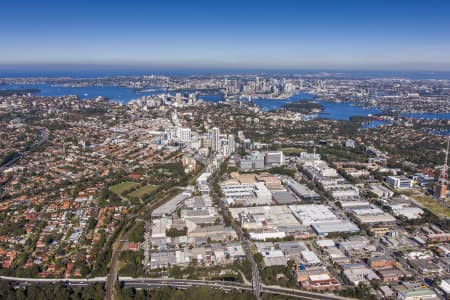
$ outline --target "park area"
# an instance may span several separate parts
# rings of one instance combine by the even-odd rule
[[[114,185],[110,187],[109,188],[110,191],[118,195],[123,195],[131,191],[140,185],[138,184],[140,183],[132,182],[121,182],[121,183]]]
[[[141,199],[147,195],[148,195],[156,190],[159,187],[156,185],[146,185],[128,194],[127,196],[131,198],[136,198]]]

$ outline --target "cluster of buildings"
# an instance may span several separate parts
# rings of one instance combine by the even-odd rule
[[[178,92],[174,95],[169,94],[171,93],[166,93],[144,96],[138,99],[130,101],[128,104],[132,109],[138,109],[146,111],[153,108],[157,108],[163,106],[170,106],[177,107],[190,106],[194,105],[199,101],[198,97],[198,93],[184,93]]]
[[[225,203],[229,206],[240,206],[263,205],[269,205],[274,201],[276,201],[275,195],[285,194],[295,202],[295,198],[289,193],[287,191],[280,178],[280,177],[267,173],[256,174],[252,173],[246,174],[240,174],[236,172],[230,174],[230,179],[225,181],[220,184]]]
[[[296,159],[310,183],[314,183],[316,188],[320,187],[330,200],[335,200],[334,204],[323,204],[324,198],[302,180],[301,183],[288,176],[273,175],[265,173],[256,174],[246,173],[242,174],[231,173],[229,179],[221,183],[223,194],[223,200],[234,219],[254,243],[254,251],[261,254],[264,267],[281,266],[292,266],[301,287],[306,290],[324,291],[336,290],[348,286],[358,286],[361,282],[371,287],[374,282],[378,283],[379,289],[371,291],[381,298],[418,299],[437,299],[445,289],[449,272],[447,259],[450,255],[447,232],[434,225],[412,234],[398,225],[401,220],[420,220],[425,212],[404,196],[397,196],[392,189],[399,189],[386,182],[367,180],[367,183],[350,182],[335,169],[320,159],[320,154],[302,152]],[[438,291],[423,284],[423,280],[413,281],[418,277],[423,279],[432,276],[445,278]],[[369,201],[364,195],[370,191],[377,201]],[[440,255],[434,255],[429,251],[430,247],[438,247]],[[365,174],[361,176],[351,175],[363,182],[369,177]],[[376,162],[365,163],[364,168],[377,164]],[[360,232],[367,232],[369,236],[359,235]],[[419,286],[413,282],[422,282]],[[346,175],[350,173],[348,167]],[[338,165],[339,171],[343,168]]]
[[[356,233],[360,228],[344,217],[336,215],[331,207],[317,204],[297,204],[303,201],[315,201],[320,200],[320,196],[315,192],[307,187],[286,176],[272,175],[267,173],[257,174],[244,174],[232,173],[230,179],[221,183],[221,187],[223,195],[223,200],[228,207],[232,216],[249,234],[253,240],[282,239],[290,236],[303,237],[314,235],[323,236],[334,233]]]
[[[186,148],[196,153],[207,156],[211,153],[227,158],[233,153],[235,152],[238,146],[235,140],[235,136],[232,134],[221,134],[219,128],[215,127],[212,128],[207,132],[200,134],[191,130],[191,128],[183,127],[178,118],[178,115],[175,111],[172,115],[171,121],[175,125],[172,127],[165,127],[164,131],[156,132],[159,136],[158,144],[160,148],[167,147],[177,149]]]
[[[282,151],[268,151],[263,153],[259,151],[253,151],[252,153],[241,158],[234,158],[238,160],[237,164],[240,170],[244,171],[249,170],[262,169],[266,168],[279,167],[284,165],[285,163],[284,155]]]
[[[328,165],[328,163],[320,159],[320,154],[302,152],[300,155],[299,162],[307,176],[317,184],[321,185],[325,191],[329,193],[334,200],[341,201],[351,201],[360,199],[359,189],[354,184],[348,183],[344,177],[338,173],[336,169]]]
[[[151,212],[151,221],[145,223],[145,241],[136,246],[144,252],[143,267],[154,271],[175,266],[230,266],[233,262],[245,259],[245,252],[235,230],[226,223],[217,206],[208,196],[211,177],[227,158],[227,165],[246,174],[230,173],[228,179],[220,183],[224,204],[234,220],[250,238],[252,251],[260,253],[265,267],[291,266],[301,287],[308,290],[333,290],[366,283],[379,298],[428,299],[450,295],[450,240],[448,229],[423,222],[425,211],[409,198],[398,194],[418,189],[425,191],[436,182],[431,168],[418,168],[428,151],[414,150],[414,142],[429,145],[433,153],[441,150],[433,148],[437,139],[422,130],[438,123],[424,120],[406,121],[400,118],[395,125],[379,131],[358,130],[352,137],[344,133],[338,122],[324,120],[313,121],[314,129],[290,112],[263,112],[250,102],[226,101],[217,105],[201,101],[202,95],[197,92],[185,93],[179,91],[202,89],[225,94],[224,100],[273,96],[283,98],[299,91],[312,91],[332,101],[361,100],[381,104],[406,98],[423,105],[423,109],[438,110],[440,106],[416,100],[422,87],[409,91],[404,82],[327,80],[246,76],[180,79],[157,76],[111,80],[112,84],[142,88],[157,84],[176,94],[162,93],[143,97],[124,106],[99,99],[81,101],[77,96],[47,97],[20,95],[0,97],[0,112],[36,116],[28,120],[16,118],[0,120],[0,131],[3,147],[0,151],[2,160],[10,155],[7,151],[19,153],[40,139],[42,128],[47,128],[50,136],[42,150],[26,153],[17,163],[1,169],[0,185],[6,197],[0,204],[0,210],[5,217],[0,224],[0,264],[3,269],[17,268],[39,277],[87,277],[103,246],[114,234],[120,221],[134,205],[125,200],[129,193],[116,193],[110,189],[119,177],[136,191],[154,185],[172,183],[177,175],[204,170],[197,178],[195,188],[187,188]],[[319,154],[303,152],[294,157],[285,157],[284,151],[268,151],[272,145],[309,147],[317,145],[351,154],[341,162],[325,162]],[[401,91],[399,97],[377,97],[367,86],[392,90],[398,83]],[[276,171],[275,167],[291,168],[296,177],[266,173]],[[395,148],[401,142],[410,150],[400,154]],[[435,287],[425,284],[429,278],[440,278]],[[446,194],[443,174],[438,195]],[[177,168],[170,173],[162,166],[167,163]],[[432,90],[440,88],[440,83],[426,84]],[[88,82],[82,80],[71,84],[84,87]],[[362,143],[366,144],[364,153],[358,152]],[[25,262],[19,267],[14,263],[25,258]],[[251,138],[262,142],[252,142],[242,130]],[[375,172],[383,175],[383,183]]]
[[[289,262],[293,262],[296,279],[304,290],[322,291],[326,290],[331,291],[341,288],[341,284],[330,272],[322,261],[314,251],[310,250],[304,242],[300,241],[288,241],[284,242],[255,242],[256,251],[262,255],[264,264],[266,266],[274,266],[287,265]]]
[[[325,260],[332,264],[338,271],[343,283],[357,286],[362,283],[370,286],[374,282],[378,282],[379,288],[375,292],[379,298],[416,299],[439,299],[440,292],[426,286],[422,281],[413,279],[415,270],[418,270],[422,274],[426,274],[431,275],[430,270],[435,270],[436,266],[431,259],[427,260],[415,259],[416,255],[420,256],[424,253],[411,251],[405,255],[406,262],[388,254],[384,251],[379,251],[379,248],[368,239],[361,236],[354,236],[347,239],[341,240],[322,239],[314,242],[315,248]],[[306,266],[304,269],[309,270]]]
[[[316,205],[293,205],[289,206],[296,218],[303,223],[302,224],[310,226],[314,231],[316,235],[321,236],[326,236],[330,234],[337,233],[346,233],[353,234],[359,232],[359,228],[355,224],[348,220],[344,218],[338,217],[331,209],[331,208],[324,205]]]
[[[178,195],[162,206],[153,211],[150,232],[143,246],[150,258],[146,265],[152,269],[167,268],[174,265],[185,267],[193,263],[206,266],[229,264],[236,260],[245,258],[245,254],[237,239],[237,233],[230,227],[224,226],[223,219],[207,194],[192,197],[185,192]]]
[[[29,146],[43,144],[41,151],[24,152],[14,164],[1,169],[0,182],[3,195],[9,195],[9,200],[3,201],[0,210],[6,212],[10,211],[2,221],[2,226],[18,228],[0,234],[0,251],[6,254],[0,258],[5,269],[25,267],[13,263],[16,257],[26,257],[26,270],[35,276],[46,277],[59,277],[88,276],[102,248],[96,244],[104,243],[112,236],[121,220],[132,206],[126,195],[107,188],[116,183],[114,178],[120,173],[125,183],[133,186],[137,193],[131,193],[129,199],[135,194],[135,201],[141,201],[151,187],[172,179],[168,175],[141,171],[149,169],[154,164],[179,163],[186,173],[193,173],[200,168],[199,162],[209,154],[192,146],[198,135],[191,133],[188,127],[183,125],[176,112],[167,119],[164,110],[171,107],[162,107],[163,115],[150,117],[135,112],[132,107],[124,107],[118,104],[101,100],[80,100],[77,96],[43,97],[29,95],[1,97],[2,111],[37,115],[36,120],[28,121],[17,119],[1,121],[2,142],[12,151],[21,152]],[[33,243],[30,248],[12,251],[18,243],[25,244],[26,240]],[[163,144],[165,132],[172,134],[174,142]],[[217,167],[223,159],[223,148],[216,148],[221,154],[214,162]],[[235,233],[223,229],[223,235],[235,237]],[[218,215],[210,211],[213,224]],[[65,258],[62,265],[57,258],[62,254]],[[42,128],[47,128],[46,135],[42,135]],[[211,145],[211,133],[206,136]],[[0,151],[0,158],[7,154]],[[231,140],[226,136],[226,145]],[[221,231],[216,228],[218,238]]]

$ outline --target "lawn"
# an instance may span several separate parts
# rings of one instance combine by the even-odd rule
[[[411,199],[416,201],[418,205],[422,206],[427,209],[432,213],[437,216],[441,218],[450,218],[450,208],[446,207],[440,202],[433,198],[417,191],[406,191],[401,193],[405,194],[411,198]]]
[[[305,152],[305,150],[301,148],[283,148],[281,149],[283,153],[283,154],[287,156],[298,155],[302,152]]]
[[[128,191],[140,185],[138,184],[140,183],[132,182],[121,182],[121,183],[114,185],[110,187],[109,188],[110,191],[118,195],[122,195]]]
[[[156,185],[146,185],[134,191],[127,195],[128,197],[132,198],[136,198],[141,199],[143,196],[148,194],[156,190],[159,187]]]

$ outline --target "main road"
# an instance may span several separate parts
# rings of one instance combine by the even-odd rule
[[[167,286],[183,289],[191,287],[200,287],[205,286],[219,289],[227,291],[235,289],[242,290],[253,291],[252,285],[243,283],[220,281],[188,280],[184,279],[152,278],[142,278],[120,277],[119,282],[125,287],[141,289],[155,289]],[[5,280],[13,282],[19,285],[44,284],[57,284],[62,283],[70,286],[83,287],[96,283],[107,283],[107,277],[101,277],[74,279],[58,278],[27,278],[4,276],[0,276],[0,280]],[[284,295],[299,299],[341,300],[350,299],[330,294],[324,294],[305,291],[261,284],[260,287],[260,292],[269,294]]]
[[[251,277],[252,285],[252,290],[257,300],[261,300],[261,279],[258,266],[255,260],[251,250],[251,243],[244,234],[241,228],[233,220],[231,224],[233,229],[238,235],[242,246],[245,252],[247,259],[250,263],[252,268],[252,279]],[[224,215],[227,214],[229,218],[233,219],[232,218],[228,210],[225,206],[223,200],[219,195],[214,194],[214,186],[220,178],[220,171],[215,169],[212,179],[209,183],[209,189],[213,197],[216,201],[221,213]]]
[[[239,290],[254,291],[253,286],[249,284],[223,281],[210,281],[196,280],[148,278],[135,278],[121,277],[119,280],[123,286],[144,289],[153,289],[168,286],[184,289],[191,287],[197,287],[206,286],[223,290],[231,290],[235,289]],[[260,293],[264,293],[289,296],[294,298],[305,299],[341,300],[348,299],[348,298],[341,297],[331,294],[324,294],[305,291],[294,289],[284,288],[277,286],[271,286],[260,284]]]

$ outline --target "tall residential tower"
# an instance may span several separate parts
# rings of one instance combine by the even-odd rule
[[[217,127],[213,127],[211,131],[211,147],[212,151],[217,153],[218,152],[220,151],[220,131]]]

